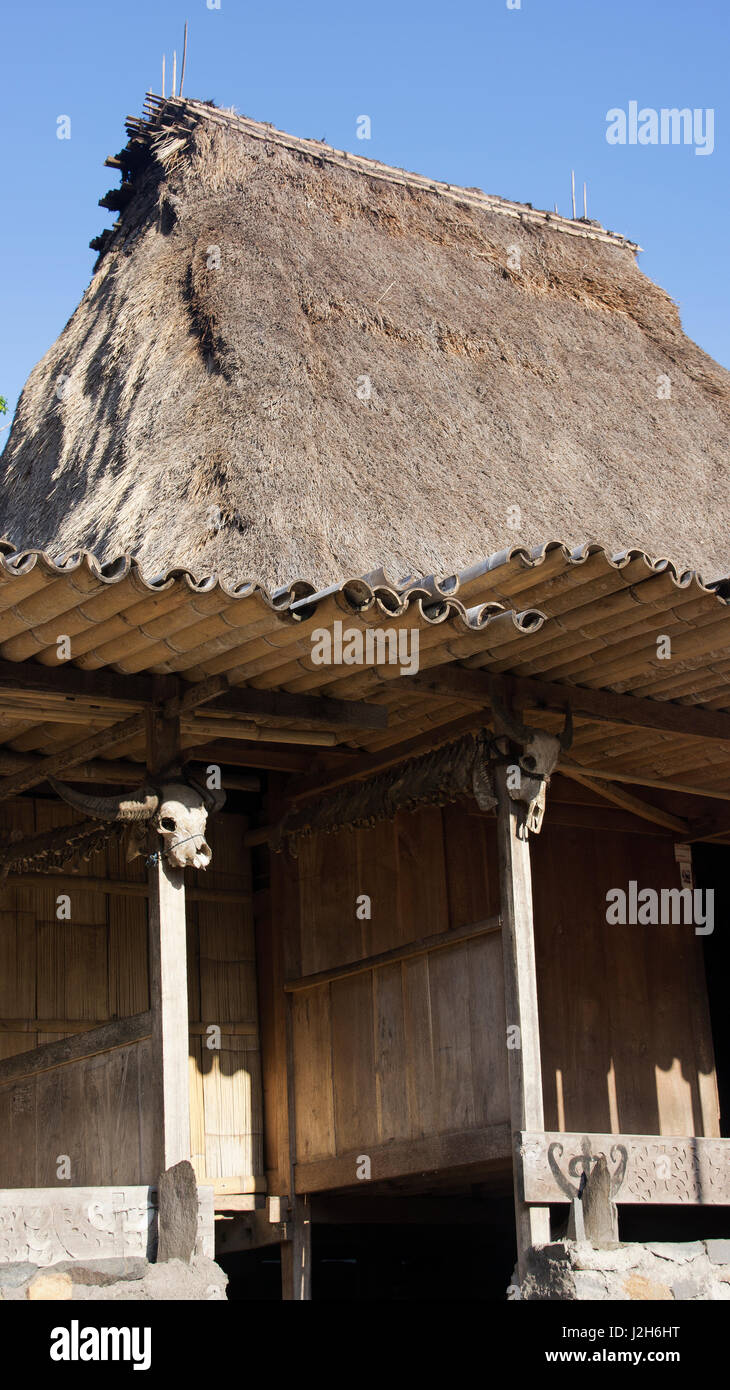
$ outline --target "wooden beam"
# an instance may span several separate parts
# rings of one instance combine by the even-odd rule
[[[0,1085],[18,1081],[93,1056],[136,1043],[152,1034],[152,1019],[149,1011],[132,1016],[106,1022],[99,1026],[60,1040],[44,1044],[31,1050],[0,1060]]]
[[[137,714],[109,728],[97,732],[57,754],[34,761],[23,770],[0,779],[0,801],[16,795],[46,780],[49,775],[55,776],[76,764],[88,760],[109,747],[141,736],[145,729],[145,714]]]
[[[529,836],[523,826],[521,835],[518,805],[508,791],[508,764],[498,764],[495,770],[498,797],[497,826],[505,1000],[506,1036],[512,1140],[516,1146],[520,1132],[527,1129],[538,1131],[544,1128],[543,1099],[535,955]],[[518,1263],[520,1280],[526,1275],[529,1250],[535,1245],[550,1243],[549,1207],[528,1207],[518,1186],[516,1166],[514,1191]],[[495,724],[497,735],[506,733],[500,719]]]
[[[183,870],[170,867],[164,854],[160,854],[149,869],[149,952],[153,1055],[155,1074],[153,1080],[157,1171],[162,1172],[182,1160],[190,1158],[190,1113],[189,1109],[187,979],[185,895]]]
[[[428,954],[494,933],[500,929],[501,923],[499,915],[458,929],[454,929],[414,941],[347,964],[284,982],[284,988],[287,993],[293,993],[322,984],[356,975],[386,965]]]
[[[344,700],[323,696],[231,686],[225,675],[217,675],[192,685],[170,678],[176,689],[168,698],[164,711],[167,718],[180,715],[204,702],[215,701],[214,708],[224,714],[299,719],[336,727],[382,730],[388,726],[388,712],[385,706],[358,700]],[[155,677],[143,675],[126,675],[109,670],[85,671],[68,664],[47,667],[30,662],[15,662],[0,660],[0,693],[45,695],[55,705],[63,703],[73,710],[74,703],[96,704],[101,708],[140,710],[155,702]]]
[[[311,1209],[308,1194],[292,1198],[290,1217],[286,1224],[291,1233],[291,1239],[281,1242],[281,1261],[282,1295],[283,1301],[310,1301],[312,1296],[311,1287],[312,1255],[311,1248]]]
[[[281,691],[265,691],[246,687],[232,689],[216,701],[210,712],[219,711],[229,714],[254,715],[299,719],[331,726],[373,730],[382,730],[388,727],[388,711],[386,707],[362,701],[350,701],[321,696],[309,696]]]
[[[502,699],[512,698],[520,707],[545,708],[563,712],[569,705],[573,713],[616,724],[625,724],[689,736],[730,742],[730,714],[693,705],[685,705],[546,681],[531,677],[496,675],[455,666],[448,667],[408,677],[408,689],[440,697],[450,696],[488,707],[490,686],[494,682]]]
[[[561,774],[589,788],[605,799],[640,817],[686,837],[689,833],[690,823],[658,807],[653,806],[621,788],[586,776],[578,766],[561,756],[559,770]]]
[[[108,728],[100,730],[55,755],[28,764],[27,768],[0,780],[0,801],[17,794],[79,763],[83,762],[110,747],[147,735],[149,740],[150,729],[155,726],[158,731],[153,740],[154,755],[157,766],[149,771],[161,771],[173,761],[172,748],[178,756],[180,750],[179,727],[178,720],[182,707],[187,712],[213,697],[221,687],[209,680],[189,688],[182,699],[177,693],[176,678],[163,677],[154,679],[153,693],[159,703]],[[165,719],[168,734],[162,732]],[[159,708],[164,701],[164,709]]]
[[[65,1032],[71,1034],[83,1034],[109,1025],[110,1020],[42,1018],[8,1018],[0,1019],[0,1034],[40,1032]],[[219,1025],[223,1036],[257,1036],[258,1029],[256,1024],[224,1023]],[[210,1023],[191,1020],[189,1027],[190,1036],[206,1036]],[[145,1016],[150,1019],[150,1025],[145,1036],[151,1035],[151,1014]]]
[[[182,720],[182,726],[186,735],[193,735],[197,738],[228,738],[236,740],[282,744],[332,747],[336,745],[338,736],[335,732],[320,729],[312,730],[266,726],[243,722],[237,718],[211,715],[195,716]]]
[[[143,784],[146,774],[145,764],[139,762],[99,759],[75,765],[67,780],[72,783],[83,782],[92,782],[135,787]],[[6,748],[0,748],[0,773],[9,774],[44,762],[42,755],[20,754]],[[223,789],[255,792],[260,790],[260,779],[256,775],[222,770]],[[187,754],[186,762],[208,764],[216,760],[209,758],[192,758]]]
[[[509,1124],[501,1123],[486,1127],[441,1135],[431,1135],[424,1138],[392,1141],[376,1146],[368,1146],[367,1153],[371,1161],[371,1179],[367,1189],[373,1184],[415,1174],[438,1173],[446,1169],[473,1168],[509,1164],[511,1157],[511,1132]],[[339,1156],[297,1162],[295,1169],[295,1188],[297,1192],[313,1193],[351,1188],[361,1191],[363,1185],[357,1178],[358,1160],[362,1151],[356,1150]]]
[[[154,856],[148,870],[150,899],[148,912],[150,997],[152,1017],[153,1091],[153,1112],[155,1116],[156,1169],[160,1173],[191,1155],[188,1061],[189,1030],[187,980],[185,892],[183,870],[170,865],[165,854],[161,852]],[[165,719],[152,710],[147,716],[147,763],[150,774],[154,775],[174,760],[179,751],[179,719]]]
[[[110,879],[79,874],[69,874],[11,873],[4,882],[0,880],[0,894],[9,889],[30,887],[38,889],[57,888],[64,891],[73,890],[131,897],[148,897],[151,891],[149,882],[137,882],[130,880]],[[193,902],[224,903],[238,903],[251,904],[252,893],[219,889],[187,888],[187,898]]]
[[[324,778],[309,778],[294,785],[287,794],[289,800],[296,802],[332,789],[351,781],[364,779],[401,761],[413,757],[490,723],[490,715],[480,711],[440,725],[436,724],[428,730],[400,743],[396,743],[376,754],[356,755],[339,771],[327,774]]]
[[[183,727],[182,738],[186,761],[213,763],[246,769],[256,769],[280,772],[305,774],[311,772],[312,768],[322,765],[322,774],[332,766],[341,767],[347,759],[353,757],[352,750],[340,746],[335,749],[318,749],[314,754],[301,747],[263,744],[246,744],[230,741],[193,742]]]
[[[122,701],[140,709],[153,701],[153,678],[145,675],[123,675],[109,669],[86,671],[67,663],[48,667],[31,661],[16,662],[0,659],[0,691],[29,692],[48,695],[54,698],[62,697],[72,702],[77,698],[86,702],[90,700],[117,705]]]
[[[141,785],[146,777],[144,764],[124,761],[99,759],[75,765],[69,781],[74,782],[90,781],[133,786]],[[0,773],[7,775],[44,764],[46,759],[41,755],[28,753],[21,754],[3,747],[0,751]]]
[[[605,767],[584,767],[576,762],[575,766],[582,775],[600,781],[616,782],[630,784],[724,801],[730,801],[730,784],[727,790],[658,778],[642,773],[635,774],[627,771]],[[562,771],[560,763],[557,770]]]

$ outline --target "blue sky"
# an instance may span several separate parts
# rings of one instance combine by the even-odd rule
[[[730,174],[726,133],[730,15],[728,0],[521,0],[520,8],[508,9],[508,0],[456,0],[448,5],[417,0],[281,1],[265,10],[240,0],[165,0],[62,0],[4,7],[0,56],[0,114],[4,131],[0,263],[3,267],[0,390],[13,408],[26,376],[61,330],[89,281],[94,258],[87,241],[114,220],[97,201],[118,180],[102,161],[123,146],[126,114],[139,114],[146,89],[160,90],[161,54],[181,50],[184,19],[190,23],[185,94],[227,105],[301,136],[309,136],[438,178],[570,213],[570,170],[588,184],[588,215],[641,243],[643,271],[667,290],[679,305],[685,331],[719,361],[730,367],[730,287],[727,274]],[[608,145],[606,113],[635,99],[641,108],[684,107],[714,110],[714,152],[699,156],[691,145]],[[372,118],[372,140],[357,140],[356,119],[364,113]],[[57,139],[57,117],[71,117],[71,139]]]

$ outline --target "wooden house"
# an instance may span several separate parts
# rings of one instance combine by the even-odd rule
[[[723,1001],[730,832],[730,628],[728,580],[700,577],[728,570],[721,461],[729,399],[727,376],[682,335],[673,305],[637,271],[632,244],[600,228],[400,172],[190,101],[152,99],[119,156],[118,224],[100,239],[98,267],[80,308],[27,384],[2,464],[0,626],[0,1261],[144,1252],[154,1248],[154,1189],[162,1171],[190,1158],[200,1187],[201,1248],[224,1259],[280,1249],[284,1297],[318,1296],[317,1239],[340,1228],[395,1232],[404,1249],[411,1229],[476,1231],[499,1288],[559,1231],[604,1155],[622,1238],[678,1237],[700,1213],[705,1236],[720,1235],[730,1201],[730,1035]],[[181,833],[180,783],[209,820]],[[574,547],[545,538],[579,528],[602,539]],[[671,398],[656,397],[656,376],[672,380]]]

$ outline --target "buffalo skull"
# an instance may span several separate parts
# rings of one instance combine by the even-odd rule
[[[151,824],[163,840],[165,857],[172,867],[206,869],[211,862],[212,852],[205,838],[208,812],[220,810],[226,798],[223,791],[212,791],[191,781],[166,781],[158,788],[147,786],[127,796],[102,797],[79,792],[49,777],[50,784],[63,800],[92,819],[128,824],[131,831],[126,858],[133,859],[143,853],[144,827]]]
[[[530,832],[536,834],[540,832],[545,811],[547,788],[562,751],[567,751],[572,744],[573,731],[571,710],[567,711],[562,732],[557,736],[524,724],[515,718],[503,705],[493,690],[490,698],[494,715],[499,719],[509,738],[522,747],[516,762],[519,773],[515,783],[508,779],[509,794],[521,807],[520,837],[525,839]]]

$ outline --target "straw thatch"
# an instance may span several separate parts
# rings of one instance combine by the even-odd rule
[[[37,545],[58,553],[86,545],[102,558],[132,551],[148,574],[173,565],[276,584],[300,574],[320,585],[383,565],[389,574],[451,572],[508,543],[537,544],[553,533],[577,543],[596,536],[615,549],[638,545],[714,577],[730,571],[725,472],[730,376],[684,336],[674,303],[640,273],[630,246],[579,224],[515,214],[512,204],[367,171],[367,162],[336,159],[315,142],[296,142],[191,102],[173,108],[180,138],[153,125],[132,132],[136,159],[132,194],[78,310],[27,382],[3,459],[0,530],[18,546]],[[657,378],[670,378],[671,398],[658,398]]]

